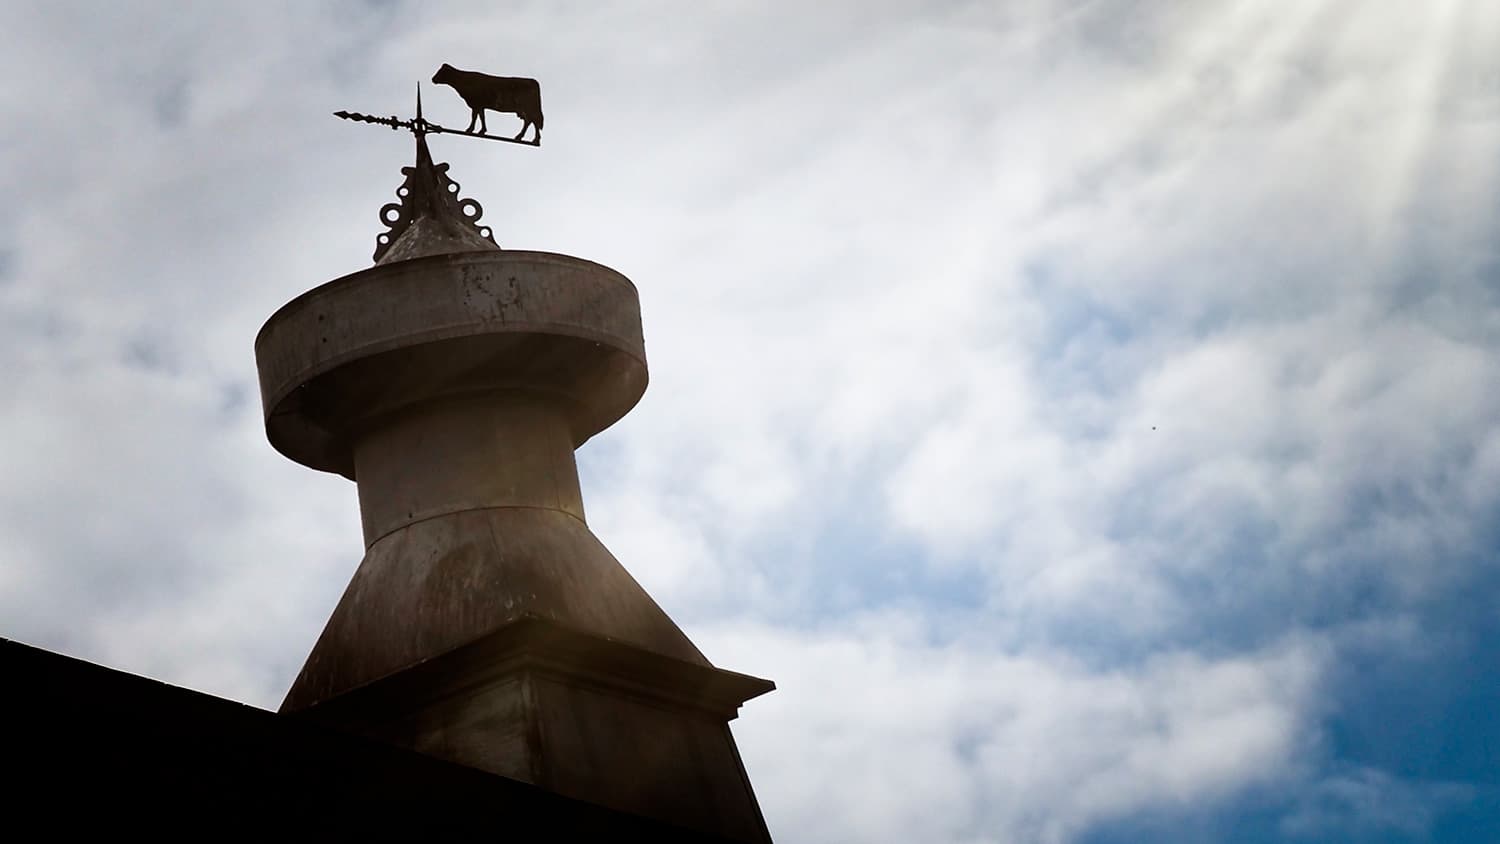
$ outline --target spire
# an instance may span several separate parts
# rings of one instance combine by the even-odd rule
[[[416,139],[416,160],[414,166],[401,168],[406,179],[396,192],[401,201],[387,204],[379,212],[381,220],[389,229],[378,236],[373,260],[378,265],[430,255],[499,249],[489,227],[477,224],[484,211],[476,199],[458,197],[459,185],[447,175],[448,163],[434,164],[425,139],[425,132],[414,132]],[[417,125],[422,125],[419,92]]]

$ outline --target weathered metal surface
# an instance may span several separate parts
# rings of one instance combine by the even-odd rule
[[[530,617],[549,619],[584,632],[632,644],[690,664],[708,667],[710,663],[579,519],[558,509],[502,507],[461,511],[412,523],[377,540],[366,554],[282,706],[285,711],[303,708],[467,643],[519,619]]]
[[[575,447],[615,421],[637,403],[648,382],[636,289],[624,276],[592,262],[555,254],[507,250],[436,256],[370,268],[315,288],[279,309],[262,328],[255,345],[268,438],[286,456],[312,468],[354,477],[352,438],[373,417],[440,396],[494,389],[530,390],[555,396],[565,408]]]
[[[428,403],[392,417],[360,440],[355,456],[366,548],[406,525],[454,512],[492,507],[524,507],[556,510],[584,522],[584,513],[572,442],[563,413],[547,397],[524,394],[478,394]]]
[[[560,794],[660,819],[732,840],[765,842],[770,838],[727,724],[746,700],[775,689],[770,681],[674,659],[537,618],[526,617],[462,647],[303,711],[302,716],[471,766],[540,785]]]
[[[368,553],[284,704],[295,710],[470,641],[527,614],[550,619],[701,665],[707,661],[586,528],[572,449],[635,405],[645,387],[646,372],[635,288],[621,275],[591,262],[546,253],[488,252],[432,257],[376,267],[318,287],[277,311],[262,330],[256,345],[270,440],[281,452],[314,468],[341,472],[357,480]]]

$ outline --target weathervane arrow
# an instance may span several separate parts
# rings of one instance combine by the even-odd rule
[[[420,83],[418,83],[416,116],[411,119],[403,120],[394,115],[387,117],[378,117],[362,113],[341,110],[333,112],[334,116],[347,120],[387,126],[394,130],[406,128],[418,136],[429,134],[452,134],[475,138],[532,146],[540,146],[539,130],[534,140],[521,140],[519,136],[514,138],[466,130],[457,130],[444,127],[426,120],[422,117],[422,109]]]

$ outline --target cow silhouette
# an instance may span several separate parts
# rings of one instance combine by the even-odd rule
[[[519,141],[530,126],[535,128],[533,144],[539,145],[543,122],[539,83],[534,78],[498,77],[476,72],[456,69],[444,63],[432,77],[433,84],[445,84],[451,86],[471,109],[472,115],[467,131],[473,133],[477,122],[480,134],[487,134],[484,113],[486,109],[504,113],[513,113],[523,120],[522,128],[513,139]]]

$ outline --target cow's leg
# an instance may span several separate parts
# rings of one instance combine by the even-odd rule
[[[473,110],[471,113],[471,119],[470,123],[465,131],[472,133],[473,132],[477,121],[482,117],[482,110]]]
[[[533,125],[529,119],[523,117],[523,125],[513,140],[519,141],[525,134],[528,128],[532,127]]]
[[[479,134],[487,134],[487,129],[485,109],[481,108],[475,113],[478,115],[479,127]]]

